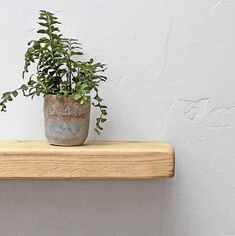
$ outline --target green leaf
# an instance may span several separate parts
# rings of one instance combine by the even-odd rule
[[[100,131],[96,128],[94,128],[95,132],[99,135],[100,135]]]
[[[101,105],[99,104],[92,103],[93,106],[95,107],[99,107]]]
[[[107,106],[103,105],[101,105],[98,107],[105,109],[107,109]]]
[[[27,84],[32,86],[36,84],[37,82],[33,80],[30,80],[30,82],[29,80]]]
[[[27,85],[23,84],[24,85],[21,85],[20,89],[23,91],[27,91],[28,89]]]
[[[38,30],[37,33],[41,34],[45,34],[49,35],[51,33],[47,30]]]
[[[56,32],[54,31],[60,32],[59,28],[57,27],[51,26],[51,28],[52,32]]]
[[[102,102],[103,98],[102,100],[98,95],[97,93],[96,96],[93,98],[99,102]]]
[[[18,93],[16,90],[12,92],[12,94],[15,98],[18,94]]]
[[[42,15],[38,18],[41,20],[45,20],[46,22],[47,18],[44,16]]]
[[[55,20],[52,20],[52,23],[55,24],[60,24],[62,23]]]
[[[83,55],[83,53],[81,52],[73,52],[75,51],[71,52],[71,56],[78,55]]]
[[[96,128],[100,130],[103,130],[103,126],[102,128],[98,122],[96,124]]]
[[[103,123],[108,119],[100,118],[100,121]]]
[[[2,98],[5,99],[7,98],[10,93],[11,92],[5,92],[4,94],[3,92]]]
[[[9,101],[12,101],[13,100],[10,94],[5,98],[5,99]]]
[[[44,27],[47,27],[48,29],[49,25],[48,23],[38,22],[38,24]]]
[[[107,115],[107,111],[104,109],[102,109],[101,112],[103,115]]]
[[[82,99],[80,98],[82,97],[81,94],[73,94],[73,98],[76,100]]]

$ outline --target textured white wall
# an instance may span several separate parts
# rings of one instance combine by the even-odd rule
[[[23,55],[28,41],[35,37],[36,20],[39,8],[54,11],[63,23],[62,30],[67,37],[78,37],[82,43],[87,56],[108,64],[109,68],[107,74],[110,80],[102,88],[102,93],[109,108],[109,118],[102,136],[98,137],[93,133],[93,122],[90,131],[90,139],[132,140],[167,140],[175,146],[177,156],[175,179],[162,181],[157,180],[145,181],[0,181],[0,235],[7,236],[150,236],[212,236],[235,235],[235,116],[235,1],[231,0],[127,0],[96,0],[90,1],[76,0],[30,0],[12,1],[0,0],[0,75],[0,87],[2,92],[20,85],[23,62]],[[32,102],[23,97],[8,105],[8,112],[0,115],[0,139],[44,139],[42,108],[42,102],[40,98]]]

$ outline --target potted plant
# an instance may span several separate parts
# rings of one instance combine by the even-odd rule
[[[25,64],[22,76],[24,80],[29,71],[31,64],[36,64],[35,69],[31,68],[33,71],[27,79],[27,81],[18,88],[12,91],[3,93],[0,103],[0,107],[1,111],[6,111],[6,103],[13,100],[21,92],[25,97],[44,96],[44,102],[45,135],[50,144],[67,146],[76,145],[82,145],[88,136],[89,123],[90,117],[91,92],[95,91],[94,101],[92,105],[100,110],[100,114],[96,121],[95,131],[99,134],[102,129],[101,124],[106,121],[107,111],[107,106],[103,105],[99,93],[98,89],[100,82],[106,81],[107,78],[102,74],[106,69],[105,65],[101,63],[95,63],[93,59],[86,61],[79,60],[79,56],[82,55],[80,44],[77,39],[64,38],[57,25],[61,24],[53,13],[41,9],[39,17],[39,25],[43,28],[36,32],[43,36],[38,39],[28,42],[28,48],[25,54]]]

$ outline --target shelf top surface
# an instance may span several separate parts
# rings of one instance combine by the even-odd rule
[[[110,178],[133,179],[156,178],[169,178],[174,176],[174,149],[170,144],[161,142],[122,141],[88,141],[82,146],[65,147],[49,145],[46,141],[0,141],[0,178],[94,178]]]
[[[60,150],[74,151],[87,150],[93,150],[91,151],[98,150],[112,150],[117,149],[115,150],[145,151],[149,151],[156,150],[161,151],[170,150],[173,148],[170,144],[162,142],[154,142],[132,141],[89,141],[85,142],[82,146],[61,146],[51,145],[49,144],[45,141],[29,141],[13,140],[11,141],[0,141],[0,150],[9,149],[9,150],[16,149],[22,149],[35,150],[39,149],[59,151]]]

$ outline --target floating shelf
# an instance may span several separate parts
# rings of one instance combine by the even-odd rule
[[[174,176],[174,150],[170,144],[157,142],[123,142],[101,141],[93,141],[85,143],[83,146],[71,147],[62,147],[49,145],[47,142],[39,141],[0,141],[0,179],[20,178],[35,179],[70,179],[74,178],[83,179],[138,179],[161,178],[170,178]]]

